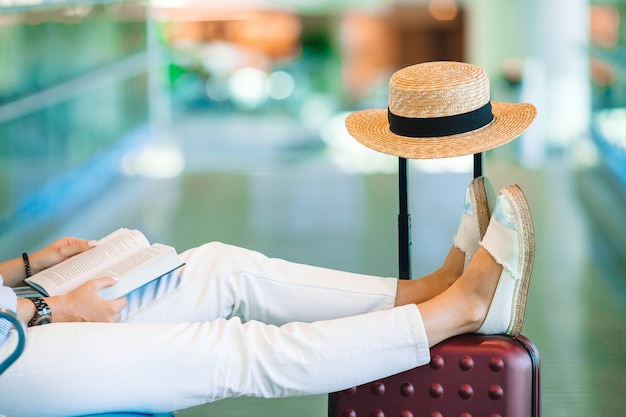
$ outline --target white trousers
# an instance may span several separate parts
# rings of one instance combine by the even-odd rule
[[[61,323],[29,328],[27,348],[21,358],[0,377],[0,415],[12,417],[71,416],[115,411],[158,412],[173,411],[230,397],[244,396],[277,397],[317,394],[341,390],[429,363],[429,349],[422,319],[417,306],[394,307],[398,280],[330,270],[268,258],[257,252],[218,243],[210,243],[183,253],[186,266],[130,294],[122,323]],[[0,349],[0,357],[5,357],[15,341],[14,334]]]

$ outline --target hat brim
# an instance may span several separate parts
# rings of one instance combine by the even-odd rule
[[[392,155],[410,159],[428,159],[454,157],[474,154],[489,150],[509,142],[521,135],[529,127],[536,115],[536,109],[532,104],[524,103],[510,103],[492,102],[492,111],[494,118],[491,123],[479,129],[464,133],[449,136],[433,137],[410,137],[398,135],[390,131],[389,126],[387,109],[374,109],[357,111],[349,115],[346,121],[347,130],[357,141],[374,150]]]

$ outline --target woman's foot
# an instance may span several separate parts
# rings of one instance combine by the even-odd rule
[[[521,190],[515,184],[501,189],[490,224],[483,240],[471,263],[461,277],[446,291],[434,298],[418,305],[423,317],[429,341],[431,346],[452,336],[465,333],[498,334],[518,335],[521,331],[534,255],[534,230],[529,207]]]
[[[437,293],[435,295],[444,291],[460,277],[480,247],[479,243],[483,238],[489,225],[491,214],[495,205],[496,197],[492,186],[488,178],[482,176],[473,179],[467,189],[461,218],[457,232],[453,240],[453,244],[441,268],[433,274]]]
[[[399,282],[396,305],[424,302],[440,294],[451,286],[462,274],[479,248],[479,242],[483,237],[488,226],[492,210],[495,203],[495,193],[489,180],[485,177],[479,177],[472,180],[467,189],[460,223],[452,245],[442,266],[434,272],[419,279]]]
[[[488,227],[496,199],[496,195],[488,178],[482,176],[473,179],[468,187],[465,198],[464,207],[458,230],[454,238],[454,247],[458,248],[465,256],[463,269],[467,268],[472,258],[479,248],[479,243],[483,238]]]

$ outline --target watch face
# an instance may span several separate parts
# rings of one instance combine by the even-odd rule
[[[51,310],[50,308],[43,299],[38,297],[33,297],[35,298],[30,298],[34,304],[36,308],[36,313],[34,318],[27,324],[30,326],[36,326],[51,323]]]

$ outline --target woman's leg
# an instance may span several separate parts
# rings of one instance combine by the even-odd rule
[[[457,246],[452,246],[441,268],[434,272],[421,278],[413,280],[399,280],[395,305],[398,306],[411,303],[418,304],[429,300],[440,294],[450,287],[463,273],[463,267],[465,260],[465,255]]]
[[[26,352],[0,379],[0,403],[5,414],[26,417],[33,415],[61,416],[102,412],[123,411],[162,412],[185,408],[225,398],[243,396],[281,397],[332,392],[378,379],[428,363],[430,358],[429,347],[445,338],[477,329],[485,315],[497,283],[501,268],[487,252],[480,250],[468,270],[445,292],[418,306],[413,304],[346,318],[308,323],[290,323],[282,326],[268,325],[254,320],[244,323],[237,317],[201,323],[63,323],[31,328]],[[10,349],[10,343],[3,346],[0,350]]]
[[[406,370],[426,363],[430,360],[428,345],[419,311],[414,304],[347,318],[309,323],[292,323],[281,326],[267,325],[257,321],[242,322],[239,318],[219,319],[203,323],[59,323],[30,329],[26,351],[19,360],[0,377],[0,402],[3,414],[10,416],[62,416],[90,414],[116,411],[159,412],[178,410],[225,398],[241,396],[279,397],[325,393],[344,389]],[[10,343],[0,347],[0,355],[10,347]]]
[[[485,318],[493,297],[501,275],[502,268],[488,252],[481,248],[477,252],[465,273],[447,290],[435,297],[418,305],[424,321],[427,336],[430,347],[455,335],[476,332]]]
[[[242,248],[214,242],[186,252],[182,255],[187,263],[183,270],[160,279],[128,296],[129,307],[124,320],[132,322],[160,322],[205,321],[220,318],[240,317],[243,321],[254,320],[277,325],[295,321],[307,322],[339,318],[388,309],[396,305],[420,302],[431,298],[447,288],[462,272],[463,254],[456,248],[451,249],[448,258],[440,270],[419,280],[405,281],[399,283],[397,279],[358,274],[305,265],[267,257],[260,253]]]
[[[338,318],[390,308],[394,306],[425,301],[437,295],[450,286],[462,274],[464,255],[458,248],[452,247],[442,267],[430,275],[414,280],[403,280],[352,273],[305,265],[267,257],[261,253],[234,246],[213,242],[183,253],[188,264],[180,271],[170,274],[129,295],[129,307],[123,321],[144,322],[156,322],[202,321],[236,316],[245,320],[256,320],[278,325],[292,321],[302,321],[306,322]]]

